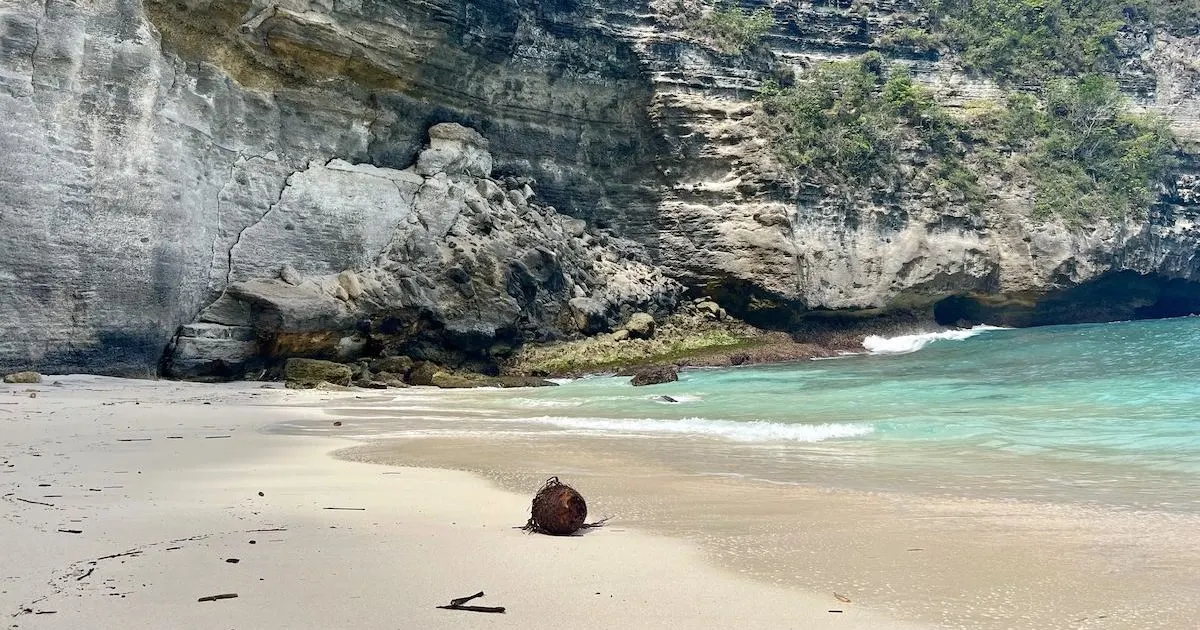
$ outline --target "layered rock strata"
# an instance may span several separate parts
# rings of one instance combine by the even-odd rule
[[[179,326],[186,325],[172,353],[171,373],[224,369],[257,352],[327,353],[366,320],[372,340],[405,321],[432,356],[445,339],[464,340],[455,361],[479,361],[487,338],[501,347],[574,329],[603,330],[613,308],[601,285],[623,275],[597,266],[590,284],[570,245],[552,234],[564,215],[581,220],[597,241],[613,234],[610,265],[651,263],[689,287],[717,298],[733,314],[791,330],[826,312],[870,314],[909,310],[948,321],[994,318],[1031,323],[1187,312],[1196,289],[1200,167],[1187,155],[1149,216],[1079,226],[1029,219],[1030,193],[995,179],[985,212],[918,191],[813,190],[780,166],[760,128],[755,93],[765,79],[874,50],[907,65],[951,107],[998,95],[994,84],[961,74],[940,51],[888,44],[888,34],[921,20],[920,3],[910,0],[843,2],[747,1],[744,7],[771,7],[778,22],[760,47],[735,56],[719,52],[689,29],[697,8],[694,0],[411,1],[224,0],[10,0],[0,8],[0,289],[0,368],[152,375]],[[1195,29],[1156,33],[1121,33],[1126,62],[1118,78],[1140,105],[1163,113],[1184,142],[1200,142],[1200,76]],[[496,184],[517,210],[528,177],[537,209],[510,223],[538,234],[526,243],[513,232],[497,241],[468,224],[480,215],[508,222],[504,203],[470,191],[481,177],[464,172],[443,179],[416,164],[429,127],[441,122],[458,122],[488,137]],[[515,297],[472,269],[450,272],[467,250],[444,251],[461,238],[481,251],[509,246],[538,283],[537,241],[583,292],[539,285],[535,298]],[[1078,309],[1119,300],[1132,286],[1137,297],[1109,310]],[[247,326],[248,304],[278,319]],[[486,199],[487,209],[464,208],[468,196]]]

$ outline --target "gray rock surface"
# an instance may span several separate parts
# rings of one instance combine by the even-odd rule
[[[624,325],[623,328],[633,338],[647,339],[653,337],[656,323],[653,317],[647,313],[634,313]]]
[[[538,336],[608,329],[635,305],[659,302],[669,281],[647,281],[650,267],[712,295],[736,314],[783,315],[814,309],[924,308],[954,294],[1041,300],[1124,271],[1157,283],[1199,280],[1200,166],[1188,159],[1147,220],[1110,221],[1082,227],[1028,220],[1029,196],[995,181],[996,194],[983,214],[925,198],[798,194],[756,130],[754,90],[777,70],[870,51],[916,4],[871,0],[865,16],[851,3],[777,3],[780,22],[763,49],[740,56],[723,55],[687,33],[688,3],[677,0],[582,0],[568,3],[430,2],[13,0],[0,9],[0,369],[152,375],[180,326],[194,322],[235,328],[186,328],[171,352],[175,373],[221,372],[256,345],[256,356],[308,353],[351,360],[375,339],[435,356],[446,339],[478,356]],[[1182,139],[1200,142],[1198,37],[1166,33],[1136,42],[1121,78],[1142,105],[1165,114]],[[932,50],[888,50],[952,104],[996,95],[995,85],[958,74]],[[429,127],[450,120],[468,127]]]
[[[628,314],[644,310],[667,312],[675,306],[680,286],[643,261],[646,255],[633,243],[610,237],[588,243],[564,229],[565,217],[533,201],[528,184],[489,199],[480,193],[503,183],[486,179],[475,165],[491,162],[480,135],[451,122],[432,127],[430,146],[421,153],[415,166],[404,171],[340,162],[313,165],[292,177],[275,207],[252,228],[244,231],[230,255],[230,284],[213,306],[200,312],[197,324],[182,327],[168,354],[167,374],[182,377],[225,375],[232,364],[243,371],[289,355],[349,361],[370,352],[400,354],[451,365],[485,366],[523,339],[562,336],[578,327],[575,304],[586,301],[590,309],[586,324],[598,330],[610,328]],[[291,281],[272,277],[281,255],[296,270]],[[214,356],[197,357],[198,350],[212,347]],[[325,245],[324,251],[310,248],[312,238]],[[571,299],[577,289],[592,297]],[[242,349],[240,362],[227,354]],[[431,163],[447,170],[427,170]]]

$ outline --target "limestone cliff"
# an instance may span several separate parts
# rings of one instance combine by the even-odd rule
[[[762,113],[753,98],[763,79],[825,59],[883,50],[954,104],[992,93],[994,85],[962,74],[936,51],[880,43],[919,8],[911,1],[824,2],[754,1],[773,9],[777,23],[760,49],[724,54],[688,30],[688,3],[671,0],[443,0],[121,1],[9,0],[0,4],[0,135],[0,366],[150,375],[180,326],[199,321],[176,343],[173,367],[205,365],[204,344],[234,353],[249,340],[244,317],[270,314],[276,321],[248,326],[300,351],[355,343],[353,331],[369,325],[369,337],[390,344],[380,327],[406,331],[402,343],[463,345],[465,355],[563,331],[563,317],[669,305],[675,288],[646,264],[690,287],[714,294],[732,311],[784,327],[831,308],[866,313],[908,308],[949,320],[989,317],[1030,324],[1072,318],[1062,309],[1095,282],[1131,286],[1139,298],[1093,317],[1187,310],[1199,277],[1200,166],[1187,156],[1147,220],[1107,221],[1085,227],[1028,219],[1028,196],[997,181],[985,212],[919,194],[832,193],[804,188],[777,162],[756,120]],[[1120,78],[1143,105],[1165,113],[1184,141],[1200,142],[1200,74],[1195,33],[1130,37],[1129,65]],[[495,172],[423,173],[419,156],[431,125],[458,122],[486,137]],[[285,319],[296,292],[307,292],[304,310],[299,320]],[[293,285],[277,277],[286,264],[296,272]],[[612,293],[620,276],[634,289]]]

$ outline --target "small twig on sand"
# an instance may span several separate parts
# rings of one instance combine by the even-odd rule
[[[365,511],[367,508],[355,507],[325,507],[321,509],[328,510],[332,510],[355,511]]]
[[[57,531],[61,533],[74,534],[82,534],[83,532],[82,530],[74,529],[58,529]]]
[[[612,516],[607,516],[599,520],[591,523],[586,523],[582,525],[580,529],[600,528],[605,526],[607,522],[613,518]]]
[[[136,549],[109,555],[100,557],[96,559],[97,561],[102,560],[112,559],[120,557],[137,556],[142,554],[144,550]]]
[[[43,506],[54,507],[54,504],[50,503],[42,502],[34,500],[25,499],[20,497],[12,496],[15,500],[30,504],[40,505]]]
[[[202,597],[198,598],[197,602],[211,602],[220,600],[237,598],[239,594],[233,593],[224,593],[226,594],[221,594]]]
[[[288,531],[287,528],[266,528],[262,529],[258,529],[246,530],[246,533],[265,532],[281,532]]]
[[[506,608],[502,607],[470,606],[464,605],[468,602],[484,596],[484,592],[481,591],[473,595],[452,599],[448,605],[442,606],[437,606],[438,609],[455,610],[488,613],[505,613]]]

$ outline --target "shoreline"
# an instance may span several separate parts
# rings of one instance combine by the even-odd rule
[[[1025,501],[921,496],[898,492],[872,492],[767,482],[712,474],[682,473],[631,453],[620,438],[490,438],[459,437],[383,440],[337,453],[353,461],[442,467],[474,473],[507,490],[534,487],[552,471],[581,491],[598,516],[615,516],[613,523],[678,537],[704,549],[706,556],[727,569],[767,584],[791,586],[809,592],[836,592],[889,616],[945,628],[1138,628],[1180,628],[1200,616],[1200,577],[1194,570],[1200,559],[1193,542],[1200,534],[1200,521],[1195,516],[1145,510]]]
[[[469,473],[421,468],[390,468],[338,460],[331,453],[356,443],[345,438],[280,436],[263,430],[287,419],[325,417],[325,408],[355,400],[356,393],[289,392],[273,388],[74,377],[56,377],[59,383],[0,387],[0,496],[0,552],[10,560],[0,572],[0,608],[18,628],[124,627],[129,628],[302,627],[494,627],[497,616],[437,610],[450,599],[483,590],[488,597],[473,603],[508,607],[502,622],[534,628],[563,625],[629,627],[711,627],[747,624],[757,627],[910,629],[924,626],[892,620],[824,594],[764,584],[712,565],[696,545],[619,525],[572,538],[530,536],[512,528],[527,517],[529,496],[506,492]],[[239,597],[199,603],[198,598],[230,592]]]

